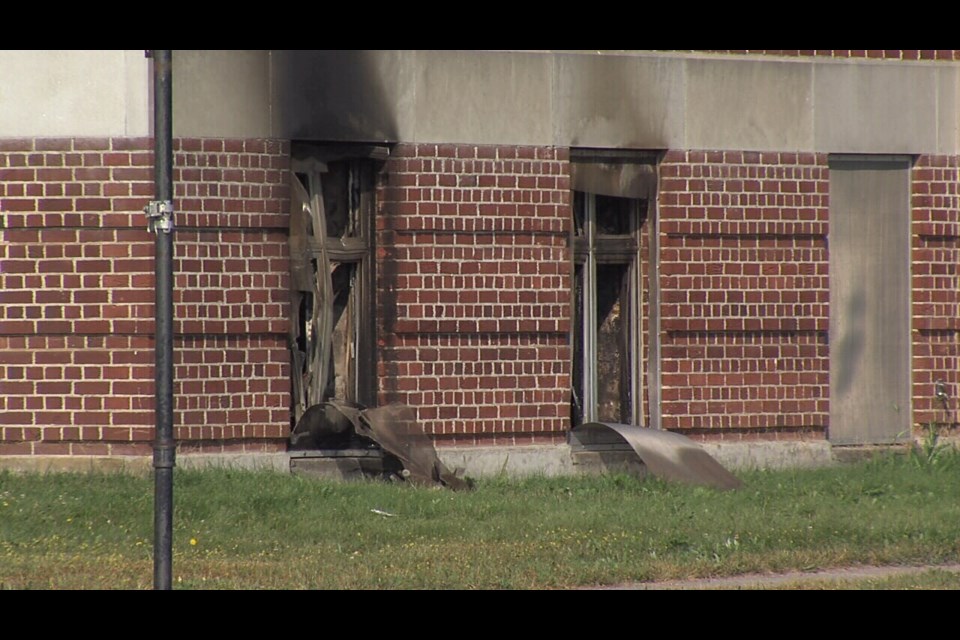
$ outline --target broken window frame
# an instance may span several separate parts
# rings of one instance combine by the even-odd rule
[[[620,296],[622,320],[620,348],[626,351],[626,358],[621,351],[619,393],[621,397],[619,422],[644,426],[644,353],[648,361],[647,373],[650,396],[651,426],[658,426],[655,392],[658,376],[657,340],[658,326],[655,293],[658,289],[657,282],[655,228],[650,232],[648,273],[649,283],[645,290],[642,234],[654,224],[657,152],[585,149],[573,149],[572,154],[573,221],[571,243],[574,267],[573,315],[571,342],[573,356],[571,415],[573,426],[599,421],[600,417],[599,367],[598,277],[603,265],[621,265],[625,268]],[[597,198],[614,198],[627,208],[626,226],[617,233],[601,233],[597,223]],[[649,342],[643,328],[644,301],[649,304],[646,321],[649,333]]]
[[[376,178],[379,162],[388,156],[386,147],[362,145],[325,145],[296,142],[291,149],[291,316],[290,340],[292,371],[292,424],[296,425],[308,408],[331,399],[371,407],[376,405],[375,296],[374,222]],[[338,227],[327,218],[327,208],[331,203],[345,206],[342,232],[331,238],[327,232]],[[332,185],[331,176],[345,175],[346,187]],[[335,275],[343,268],[349,269],[349,280]],[[346,192],[333,196],[332,187]]]
[[[620,347],[626,351],[626,358],[620,361],[620,378],[618,388],[621,399],[620,417],[616,421],[640,425],[642,418],[642,382],[640,357],[643,351],[643,337],[639,322],[641,309],[640,252],[639,232],[642,224],[641,211],[645,208],[643,200],[623,199],[628,212],[628,232],[618,235],[598,234],[596,225],[597,194],[577,192],[575,196],[575,207],[580,205],[583,218],[582,234],[574,237],[574,262],[579,272],[577,285],[579,292],[575,295],[578,314],[575,324],[580,334],[575,337],[575,369],[579,388],[574,389],[579,405],[575,422],[595,422],[600,419],[599,361],[600,349],[598,342],[601,323],[598,318],[598,275],[605,265],[624,266],[619,297],[621,321]]]

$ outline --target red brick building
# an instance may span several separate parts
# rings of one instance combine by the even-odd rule
[[[745,451],[777,443],[785,447],[894,442],[930,423],[956,427],[960,237],[960,52],[954,51],[779,51],[456,52],[420,51],[178,51],[174,53],[175,219],[175,427],[181,453],[284,453],[296,417],[321,395],[371,404],[408,403],[440,447],[469,467],[471,458],[542,457],[545,471],[562,458],[570,426],[585,419],[643,424]],[[142,209],[153,193],[149,103],[150,64],[141,52],[3,52],[0,81],[25,98],[0,115],[0,461],[29,456],[149,456],[153,437],[153,244]],[[332,291],[324,352],[317,343],[318,294]],[[70,68],[97,68],[78,82]]]

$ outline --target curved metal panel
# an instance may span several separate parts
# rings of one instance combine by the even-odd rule
[[[355,435],[376,443],[381,449],[397,458],[404,467],[404,475],[412,484],[444,486],[454,490],[472,489],[472,480],[460,478],[456,473],[447,468],[439,458],[431,438],[417,421],[412,409],[404,405],[389,405],[382,407],[366,409],[341,402],[331,400],[310,407],[296,425],[291,435],[292,444],[297,445],[300,440],[335,448],[345,448],[351,444]]]
[[[634,450],[651,473],[666,480],[708,486],[723,490],[736,489],[742,487],[742,482],[693,441],[677,433],[624,424],[592,422],[575,427],[571,432],[571,438],[575,443],[588,448],[592,445],[626,443]]]

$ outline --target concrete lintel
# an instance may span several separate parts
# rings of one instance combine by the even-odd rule
[[[556,54],[553,79],[552,119],[554,126],[552,143],[562,146],[652,149],[682,148],[686,123],[684,87],[685,83],[685,60],[659,56],[587,55],[586,54]]]
[[[142,50],[131,51],[117,50],[2,50],[0,54],[0,137],[70,137],[147,136],[149,129],[148,91],[149,87],[149,65]]]
[[[778,60],[687,59],[686,64],[686,135],[682,149],[741,149],[761,151],[790,150],[805,150],[813,147],[813,66],[808,63]]]
[[[415,140],[417,121],[414,117],[414,103],[418,88],[415,81],[419,55],[417,51],[393,50],[275,50],[270,53],[271,132],[275,137],[299,140],[386,142]]]
[[[271,119],[270,52],[263,50],[178,50],[173,53],[173,116],[174,135],[180,137],[271,137]]]
[[[960,153],[960,66],[949,66],[937,69],[937,103],[938,153],[946,155],[954,155]]]
[[[844,153],[932,153],[938,150],[937,69],[933,67],[898,64],[874,65],[830,64],[816,64],[814,68],[814,147],[816,151]]]
[[[176,134],[205,137],[270,137],[332,141],[455,143],[661,149],[699,149],[845,153],[956,153],[960,148],[960,64],[944,62],[935,63],[643,52],[377,50],[277,50],[269,51],[176,51],[174,62]]]

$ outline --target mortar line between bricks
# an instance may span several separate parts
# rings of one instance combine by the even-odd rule
[[[664,332],[669,335],[693,334],[700,335],[731,335],[754,336],[768,336],[774,334],[808,334],[812,335],[829,333],[827,329],[818,330],[816,329],[762,329],[758,330],[722,329],[714,329],[710,330],[694,329],[685,330],[677,329],[665,329]]]
[[[449,331],[445,332],[433,331],[393,331],[391,335],[402,336],[441,337],[464,337],[473,338],[477,337],[510,336],[525,336],[544,337],[565,336],[569,335],[569,331],[517,331],[513,332],[507,331],[469,331],[465,332]],[[267,334],[270,335],[282,335],[280,334]]]
[[[70,333],[12,333],[0,334],[0,338],[96,338],[112,337],[133,338],[153,338],[155,333],[123,333],[119,332],[101,333],[84,333],[72,332]],[[174,339],[217,338],[229,338],[233,337],[242,338],[274,338],[278,336],[286,337],[288,332],[278,332],[274,333],[178,333],[174,335]]]
[[[385,231],[390,231],[397,235],[439,234],[440,235],[483,235],[487,236],[510,235],[531,235],[554,236],[562,236],[566,237],[570,233],[566,231],[524,230],[461,230],[439,229],[432,229],[400,230],[390,229]]]
[[[741,234],[733,233],[701,233],[667,232],[665,235],[669,238],[710,239],[727,239],[731,240],[760,239],[809,240],[811,239],[820,240],[826,240],[829,235],[825,233],[819,234],[800,234],[778,233],[745,233]]]
[[[0,230],[13,231],[31,231],[38,230],[42,231],[53,230],[96,231],[146,231],[146,223],[142,226],[78,226],[74,225],[68,226],[0,227]],[[283,227],[212,227],[176,226],[174,232],[190,232],[205,233],[228,232],[250,232],[257,233],[261,232],[274,233],[282,232],[286,233],[290,229]]]

